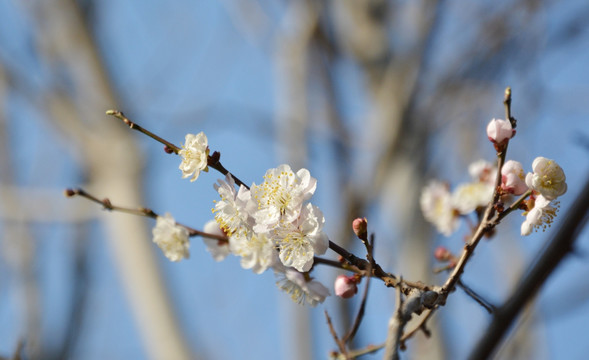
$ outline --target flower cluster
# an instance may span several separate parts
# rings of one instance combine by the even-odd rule
[[[249,190],[243,184],[237,189],[232,175],[228,174],[225,180],[219,180],[214,186],[222,199],[216,202],[213,211],[217,224],[229,238],[226,249],[241,258],[241,266],[259,274],[270,268],[282,279],[279,283],[280,288],[290,293],[299,303],[304,302],[299,292],[306,294],[306,302],[312,305],[323,301],[328,290],[314,291],[319,288],[308,276],[301,277],[293,275],[293,271],[302,275],[311,269],[315,255],[325,254],[329,241],[327,235],[323,232],[324,216],[318,207],[308,202],[316,188],[316,182],[307,169],[301,169],[295,173],[288,165],[281,165],[277,168],[268,170],[262,183],[258,185],[254,183]],[[300,284],[307,282],[306,288]]]
[[[469,172],[473,180],[470,182],[459,185],[452,193],[447,184],[437,181],[432,181],[423,189],[420,200],[420,205],[425,218],[435,226],[438,231],[448,237],[458,228],[460,216],[469,214],[474,211],[487,205],[491,199],[493,192],[493,182],[495,177],[496,171],[495,167],[485,161],[481,160],[470,165]]]
[[[432,181],[423,189],[420,200],[421,208],[425,218],[435,226],[438,231],[447,236],[451,235],[458,227],[458,220],[461,215],[466,215],[489,204],[495,190],[495,181],[498,185],[498,198],[502,201],[506,201],[511,195],[529,197],[521,206],[525,211],[526,219],[521,227],[521,235],[528,235],[535,229],[548,227],[553,221],[558,210],[558,202],[553,201],[567,191],[566,177],[563,170],[555,161],[537,156],[532,165],[533,172],[525,175],[522,164],[513,160],[506,161],[500,169],[500,178],[497,178],[497,169],[492,165],[482,160],[474,163],[469,167],[469,172],[474,181],[459,186],[451,193],[448,185],[438,181]],[[505,150],[509,141],[515,134],[510,121],[494,119],[487,125],[487,135],[499,154]]]

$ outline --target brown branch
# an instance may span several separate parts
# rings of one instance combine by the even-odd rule
[[[108,115],[113,116],[123,121],[127,125],[128,125],[130,129],[136,130],[146,135],[163,144],[173,153],[178,154],[181,149],[175,145],[168,141],[149,131],[135,123],[129,120],[121,111],[115,110],[107,110],[106,113]]]
[[[131,129],[136,130],[144,134],[165,145],[165,151],[169,153],[179,154],[181,148],[155,134],[128,119],[121,111],[115,110],[107,110],[106,114],[117,118],[123,121]],[[220,152],[214,152],[213,155],[207,157],[207,165],[226,176],[229,172],[220,162]],[[249,189],[249,187],[233,174],[230,174],[238,186],[243,186]]]
[[[84,189],[78,188],[76,189],[66,189],[65,194],[67,197],[80,196],[98,204],[102,205],[105,210],[112,211],[116,211],[139,216],[143,216],[155,219],[160,215],[148,208],[130,208],[113,205],[108,198],[101,199],[87,192]],[[179,226],[183,227],[188,230],[190,237],[199,236],[214,239],[221,241],[229,241],[226,236],[208,233],[201,231],[180,223],[175,223]]]
[[[344,343],[350,342],[355,336],[363,319],[367,300],[370,282],[371,276],[366,276],[366,283],[363,294],[359,310],[352,326],[350,330],[343,339]],[[372,265],[375,263],[373,258],[374,238],[374,234],[371,235],[370,243],[363,241],[367,251],[367,258],[369,262],[369,266],[366,273],[370,274],[372,269]]]
[[[330,317],[326,309],[324,312],[329,329],[331,334],[339,349],[341,355],[342,354],[347,359],[349,359],[345,345],[344,341],[340,340],[338,336],[336,331],[335,330]]]
[[[486,233],[494,228],[498,224],[493,219],[496,213],[495,206],[498,202],[500,198],[501,172],[505,160],[508,144],[497,148],[497,173],[494,185],[494,191],[492,199],[485,211],[482,219],[478,227],[470,240],[465,246],[456,266],[447,280],[440,290],[439,304],[443,305],[448,295],[455,287],[461,276],[468,261],[473,254],[476,247],[482,238]],[[511,89],[508,87],[505,91],[505,98],[504,103],[506,110],[506,116],[512,117],[510,108],[511,102]]]
[[[408,285],[403,287],[403,292],[407,292],[412,288],[423,290],[428,290],[431,288],[424,283],[404,280],[402,285],[400,283],[396,276],[390,273],[385,272],[381,267],[381,266],[375,263],[372,267],[369,261],[359,258],[345,249],[330,240],[329,243],[329,248],[344,258],[348,263],[362,271],[366,271],[371,267],[371,276],[379,279],[383,281],[387,287],[395,287],[405,285]]]

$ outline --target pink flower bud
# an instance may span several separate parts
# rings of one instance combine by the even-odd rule
[[[354,232],[359,239],[363,240],[367,240],[367,219],[365,218],[356,218],[353,222],[352,226]]]
[[[452,258],[452,254],[451,253],[448,249],[443,246],[439,246],[435,249],[434,256],[438,261],[447,261],[451,259]]]
[[[496,144],[504,144],[510,139],[514,136],[515,132],[510,122],[505,120],[497,119],[492,119],[487,127],[487,135],[490,141]]]
[[[517,162],[518,161],[508,160],[504,165],[501,170],[502,178],[501,188],[507,192],[516,195],[520,195],[524,193],[528,190],[525,180],[525,175],[521,163]]]
[[[356,294],[358,290],[357,285],[357,281],[355,276],[351,276],[339,275],[336,279],[334,284],[335,294],[340,297],[347,299],[352,297]]]

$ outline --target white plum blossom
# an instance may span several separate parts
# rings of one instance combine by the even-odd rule
[[[330,295],[329,289],[318,281],[312,279],[306,274],[301,273],[291,268],[286,268],[279,266],[275,266],[275,274],[278,279],[276,283],[279,288],[289,294],[292,300],[300,305],[307,304],[314,307],[319,303],[323,303],[326,297]]]
[[[526,215],[526,220],[522,223],[521,230],[521,235],[524,236],[530,235],[532,231],[542,227],[543,231],[551,225],[559,209],[559,203],[551,204],[551,201],[541,195],[540,195],[535,199],[534,206]]]
[[[214,188],[219,193],[221,200],[215,202],[215,208],[212,210],[215,215],[215,219],[223,231],[230,236],[237,232],[249,230],[251,226],[249,219],[249,215],[246,207],[250,199],[250,191],[242,185],[236,192],[234,178],[228,173],[225,181],[219,179],[218,184],[214,184]]]
[[[497,170],[495,165],[485,160],[479,160],[469,164],[468,171],[473,180],[493,184],[495,183]]]
[[[320,209],[309,203],[303,207],[299,218],[292,222],[281,222],[280,226],[273,230],[272,236],[279,251],[279,257],[282,263],[286,266],[293,267],[299,271],[304,272],[309,271],[313,263],[313,257],[317,254],[321,255],[325,253],[329,244],[329,240],[326,234],[322,231],[325,220],[323,215]]]
[[[510,121],[499,119],[492,119],[489,123],[487,127],[487,135],[490,141],[496,144],[504,144],[515,135],[515,129],[513,129]]]
[[[252,215],[255,219],[254,231],[261,233],[271,230],[281,222],[289,223],[295,221],[299,216],[303,202],[309,199],[313,194],[316,188],[316,179],[312,177],[307,169],[301,169],[295,173],[291,170],[290,166],[283,164],[276,168],[268,170],[264,177],[264,182],[259,185],[252,185],[251,189],[252,199],[249,210]]]
[[[273,242],[265,233],[257,234],[251,231],[246,233],[241,233],[230,238],[230,250],[236,255],[241,257],[240,265],[245,269],[251,269],[254,273],[259,274],[263,273],[268,268],[276,263],[277,256],[277,252]]]
[[[420,199],[420,206],[425,219],[432,223],[438,231],[447,236],[451,235],[458,227],[458,219],[457,214],[453,206],[451,196],[447,185],[438,181],[431,181],[422,191]]]
[[[487,206],[492,199],[494,188],[492,184],[481,182],[471,182],[473,183],[468,183],[458,186],[452,194],[451,203],[453,208],[460,212],[459,213],[464,215],[472,212],[478,208]]]
[[[190,180],[192,182],[197,179],[201,171],[208,171],[207,163],[209,152],[207,136],[202,132],[195,135],[193,134],[187,134],[185,138],[185,142],[178,154],[183,158],[179,168],[182,172],[182,178],[186,178],[192,176]]]
[[[171,214],[167,213],[163,216],[158,216],[156,220],[156,226],[152,229],[153,238],[153,242],[157,244],[169,260],[176,262],[189,257],[189,233],[187,228],[177,225]]]
[[[211,238],[203,237],[203,242],[205,243],[207,250],[212,256],[215,261],[221,261],[225,259],[230,253],[229,243],[230,242]],[[216,235],[227,236],[224,232],[220,227],[216,220],[210,220],[203,226],[203,231],[207,233]]]
[[[533,172],[526,175],[525,181],[528,187],[538,192],[548,200],[552,200],[564,194],[567,190],[566,177],[561,167],[553,160],[542,157],[537,157],[533,162],[532,166]]]
[[[507,192],[516,195],[521,195],[525,193],[528,189],[525,180],[525,174],[522,167],[522,164],[518,162],[513,160],[508,160],[503,166],[501,170],[502,177],[501,188]]]

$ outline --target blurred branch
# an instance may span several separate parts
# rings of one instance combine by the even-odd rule
[[[20,215],[10,221],[3,221],[3,236],[1,240],[2,250],[0,254],[2,258],[16,274],[17,293],[19,306],[15,309],[21,313],[25,323],[23,328],[26,337],[29,355],[34,358],[39,356],[41,352],[41,321],[42,317],[40,301],[41,297],[36,271],[37,264],[35,256],[36,244],[29,228],[28,216],[23,210],[23,202],[13,192],[4,192],[0,204],[0,213],[12,213]],[[8,76],[4,76],[4,68],[0,63],[0,183],[7,184],[12,184],[16,183],[12,160],[13,150],[8,132],[7,123],[2,102],[7,98],[8,88]],[[14,356],[19,358],[22,351],[22,342],[20,342]]]
[[[573,245],[589,218],[589,180],[588,180],[565,216],[558,230],[545,248],[541,252],[505,303],[497,309],[487,329],[478,343],[469,356],[470,359],[485,359],[491,356],[526,304],[533,299],[549,277],[560,264],[565,257],[573,251]]]

